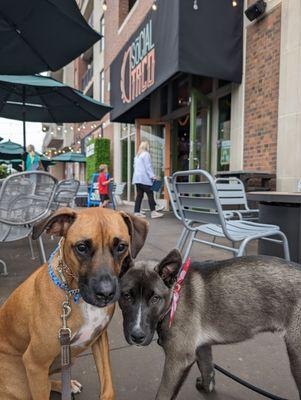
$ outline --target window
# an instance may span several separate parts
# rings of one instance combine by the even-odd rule
[[[104,36],[105,24],[104,15],[102,15],[102,17],[100,19],[100,31],[99,29],[100,35],[103,37],[100,40],[100,51],[101,53],[104,49],[105,42],[104,41]]]
[[[137,1],[139,0],[119,0],[119,27],[121,26],[125,19],[132,9]]]
[[[104,103],[104,71],[103,69],[100,73],[100,102]]]
[[[129,0],[129,12],[131,10],[134,5],[137,1],[138,0]]]

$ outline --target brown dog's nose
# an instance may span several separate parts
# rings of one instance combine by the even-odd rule
[[[116,285],[114,281],[110,280],[105,280],[101,282],[100,282],[97,287],[95,291],[95,295],[97,299],[103,302],[107,303],[113,300],[114,297],[116,293]]]

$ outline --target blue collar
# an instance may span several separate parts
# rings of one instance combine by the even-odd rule
[[[76,305],[81,297],[81,294],[79,293],[79,289],[70,289],[68,285],[61,282],[57,276],[55,275],[52,264],[54,256],[57,252],[59,249],[59,245],[53,252],[50,256],[48,263],[48,272],[51,278],[55,285],[62,289],[66,292],[69,294],[67,295],[73,296],[73,300]]]

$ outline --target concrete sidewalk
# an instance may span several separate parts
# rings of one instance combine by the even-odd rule
[[[253,384],[284,398],[292,400],[298,400],[298,395],[289,368],[288,359],[283,341],[279,336],[270,334],[260,334],[253,340],[240,344],[224,346],[216,346],[214,350],[214,362]],[[123,338],[121,313],[117,307],[113,320],[109,328],[109,332],[114,385],[116,390],[116,400],[154,400],[162,372],[164,357],[162,350],[155,342],[145,348],[130,347]],[[9,277],[0,277],[0,303],[39,265],[38,260],[31,260],[27,240],[8,244],[1,244],[0,256],[8,263]],[[216,392],[209,395],[200,395],[195,388],[195,379],[199,375],[197,368],[193,367],[178,397],[179,400],[248,400],[263,399],[263,397],[246,389],[217,372],[216,377]],[[152,220],[150,226],[150,232],[145,246],[138,257],[160,260],[176,245],[182,226],[171,214],[167,214],[161,219]],[[99,385],[96,370],[91,352],[87,353],[78,358],[73,368],[73,377],[83,383],[84,391],[75,398],[79,400],[99,400]],[[229,258],[230,254],[201,245],[195,245],[191,254],[193,259],[201,260]],[[47,255],[55,246],[55,242],[47,238],[46,243]],[[256,252],[256,244],[248,250],[250,254]],[[51,400],[59,400],[60,395],[52,394]]]

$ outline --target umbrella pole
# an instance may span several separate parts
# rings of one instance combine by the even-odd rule
[[[23,143],[24,153],[26,150],[26,113],[25,108],[26,90],[24,85],[23,88],[23,120]]]

